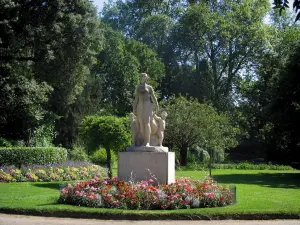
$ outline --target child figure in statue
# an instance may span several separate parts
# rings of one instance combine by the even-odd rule
[[[164,137],[165,123],[166,125],[165,120],[168,115],[166,111],[164,111],[161,113],[161,117],[159,117],[156,115],[154,115],[154,119],[158,121],[159,124],[158,125],[157,135],[158,137],[159,146],[162,146],[162,144]]]
[[[152,87],[146,83],[149,76],[145,73],[141,73],[141,76],[140,83],[136,89],[135,98],[133,105],[133,112],[136,116],[138,120],[140,132],[139,132],[143,139],[143,145],[146,146],[150,146],[150,142],[151,128],[150,123],[153,118],[152,103],[153,102],[156,106],[156,112],[160,111],[159,110],[159,106]]]
[[[136,117],[133,113],[130,113],[129,118],[130,118],[130,122],[132,135],[132,146],[134,146],[138,145],[139,139],[138,141],[139,133],[139,123]]]

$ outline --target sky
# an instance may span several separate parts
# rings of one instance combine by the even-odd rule
[[[97,7],[99,13],[102,9],[105,1],[106,2],[111,1],[109,0],[91,0],[96,7]]]

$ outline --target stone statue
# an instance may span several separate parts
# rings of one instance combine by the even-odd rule
[[[165,124],[165,120],[168,115],[166,111],[164,111],[161,113],[161,117],[158,117],[155,113],[154,118],[154,119],[158,121],[158,126],[157,133],[156,133],[158,137],[158,145],[161,146],[162,146],[162,144],[164,137]]]
[[[132,146],[135,146],[139,144],[138,141],[139,132],[140,128],[139,127],[139,123],[136,117],[133,113],[130,113],[129,118],[130,118],[130,122],[132,135]]]
[[[152,103],[154,103],[156,107],[156,112],[160,111],[159,110],[159,106],[152,87],[146,83],[149,76],[145,73],[141,73],[140,83],[136,89],[135,98],[133,105],[133,112],[136,116],[138,120],[139,124],[140,137],[141,136],[143,140],[143,141],[142,145],[146,146],[150,146],[151,128],[151,124],[150,124],[153,119]]]

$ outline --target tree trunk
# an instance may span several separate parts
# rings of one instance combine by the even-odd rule
[[[106,148],[107,162],[108,176],[110,178],[112,178],[112,174],[111,161],[111,150],[108,148]]]
[[[187,154],[188,148],[185,146],[183,146],[180,150],[180,165],[182,166],[186,166],[187,164]]]

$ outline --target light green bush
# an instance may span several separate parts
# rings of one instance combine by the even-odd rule
[[[107,164],[107,160],[106,151],[104,148],[100,148],[100,149],[96,151],[89,157],[92,162],[99,165],[105,165]],[[117,164],[117,156],[115,152],[113,151],[111,151],[111,163],[113,166],[116,162]]]
[[[89,159],[87,154],[84,148],[85,147],[81,147],[77,146],[72,149],[70,149],[68,153],[69,153],[69,159],[73,161],[88,161]]]

